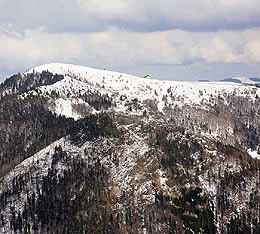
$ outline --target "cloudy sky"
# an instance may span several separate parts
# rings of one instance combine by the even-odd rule
[[[63,62],[115,70],[143,76],[149,74],[153,77],[163,79],[190,80],[207,79],[213,80],[242,75],[260,77],[260,0],[138,0],[0,0],[0,73],[1,79],[15,72],[21,72],[37,65],[53,62]]]

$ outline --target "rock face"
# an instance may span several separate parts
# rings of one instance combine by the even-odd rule
[[[226,234],[241,233],[260,233],[260,197],[259,190],[260,170],[259,126],[260,102],[259,98],[260,90],[256,86],[231,83],[224,83],[163,81],[141,78],[119,73],[65,64],[47,64],[33,69],[23,74],[15,75],[0,84],[0,233],[72,233],[196,233],[221,233]]]

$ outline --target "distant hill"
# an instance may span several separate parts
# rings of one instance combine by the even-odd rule
[[[254,77],[250,78],[252,77],[232,77],[234,78],[229,78],[221,80],[223,82],[239,83],[242,84],[259,84],[260,82],[260,78]]]

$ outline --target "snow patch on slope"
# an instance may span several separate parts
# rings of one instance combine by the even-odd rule
[[[52,111],[58,115],[64,116],[68,118],[72,118],[76,120],[77,120],[83,117],[81,114],[77,113],[73,107],[73,105],[83,104],[85,105],[89,105],[82,100],[80,99],[66,99],[60,98],[55,101],[55,105],[53,107]]]
[[[248,153],[252,158],[260,160],[260,156],[257,151],[254,150],[254,152],[252,149],[248,149],[247,153],[248,151]]]

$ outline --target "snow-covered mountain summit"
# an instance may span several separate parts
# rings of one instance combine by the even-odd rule
[[[70,64],[60,63],[48,63],[50,64],[46,64],[35,67],[31,69],[24,73],[31,73],[36,72],[40,73],[44,71],[47,71],[51,72],[55,74],[61,74],[65,76],[68,75],[75,75],[85,77],[86,75],[89,77],[115,77],[126,76],[129,78],[140,78],[138,77],[121,73],[112,71],[98,69],[82,66]]]
[[[33,68],[24,74],[27,75],[47,71],[56,74],[63,75],[65,78],[50,85],[44,85],[36,89],[42,94],[48,94],[55,93],[63,99],[56,100],[57,105],[61,107],[60,110],[56,110],[59,114],[70,106],[77,102],[83,104],[86,102],[80,97],[95,93],[101,96],[105,96],[110,99],[113,99],[113,105],[115,110],[126,112],[131,102],[137,102],[142,107],[147,100],[152,100],[159,111],[163,114],[165,109],[174,107],[175,105],[179,106],[188,105],[202,105],[206,108],[214,104],[216,99],[220,98],[225,99],[229,96],[234,94],[238,96],[250,98],[254,101],[256,94],[260,91],[255,87],[248,87],[241,84],[220,82],[194,82],[172,81],[150,79],[142,78],[126,74],[115,72],[90,68],[68,64],[56,63],[52,63]]]

